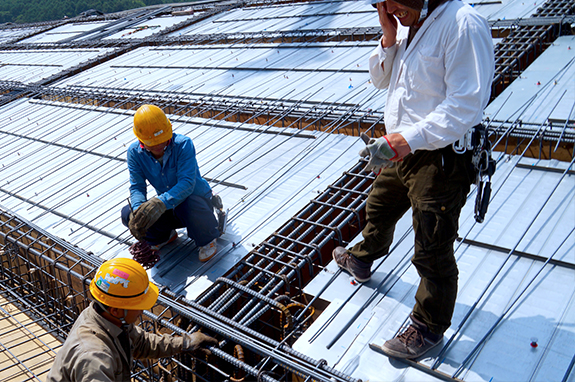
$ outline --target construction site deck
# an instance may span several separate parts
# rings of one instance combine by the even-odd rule
[[[483,224],[474,219],[475,187],[462,211],[455,253],[459,268],[459,291],[452,324],[441,347],[416,362],[390,359],[369,348],[394,336],[408,322],[419,277],[410,260],[413,253],[413,232],[409,213],[398,223],[390,255],[374,263],[371,281],[360,285],[332,261],[332,249],[361,241],[367,196],[374,178],[357,152],[364,146],[360,133],[379,138],[384,133],[386,90],[377,90],[369,80],[368,59],[381,35],[377,12],[367,1],[269,1],[204,1],[146,7],[118,13],[71,18],[40,23],[0,26],[0,381],[44,381],[53,360],[78,315],[91,300],[88,286],[98,267],[108,259],[131,256],[128,249],[135,241],[119,217],[129,195],[126,149],[135,140],[131,127],[135,110],[144,103],[159,105],[167,114],[175,132],[193,139],[201,172],[229,211],[227,231],[218,240],[218,254],[206,264],[198,261],[196,245],[181,228],[178,239],[161,250],[159,262],[147,272],[161,290],[157,305],[142,315],[139,325],[149,331],[177,335],[202,330],[221,341],[210,357],[196,358],[186,354],[134,363],[132,381],[336,381],[575,381],[575,154],[575,4],[572,0],[498,1],[468,2],[490,22],[496,61],[491,100],[484,113],[497,165],[489,208]]]

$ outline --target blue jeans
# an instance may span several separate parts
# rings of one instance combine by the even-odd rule
[[[217,221],[213,212],[213,208],[210,199],[195,195],[190,195],[180,204],[173,209],[168,210],[148,229],[144,239],[152,245],[162,243],[168,240],[173,229],[186,227],[189,237],[195,241],[196,245],[201,246],[206,245],[216,238],[220,236]],[[130,207],[127,205],[122,208],[121,215],[122,224],[128,226],[130,211]]]

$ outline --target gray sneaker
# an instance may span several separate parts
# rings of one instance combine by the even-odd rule
[[[382,351],[386,354],[393,357],[407,359],[413,359],[421,357],[430,350],[438,345],[442,342],[443,335],[430,332],[425,324],[411,317],[413,323],[403,332],[392,339],[385,342],[381,348]]]
[[[332,252],[332,256],[335,261],[339,267],[351,274],[357,281],[362,283],[366,282],[370,280],[371,272],[371,267],[372,263],[366,263],[356,258],[343,247],[337,246]]]

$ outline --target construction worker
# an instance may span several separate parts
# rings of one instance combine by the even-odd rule
[[[387,0],[376,5],[383,34],[369,60],[369,70],[372,83],[378,88],[388,88],[385,110],[386,135],[370,141],[359,155],[369,158],[367,168],[378,174],[368,197],[366,206],[367,224],[362,233],[364,239],[349,249],[336,246],[332,256],[340,267],[350,273],[361,283],[370,280],[372,262],[387,255],[391,244],[396,223],[411,207],[415,242],[412,261],[421,277],[409,326],[394,338],[385,342],[381,348],[384,353],[393,357],[414,359],[441,343],[445,331],[451,324],[457,293],[458,272],[453,246],[457,235],[459,215],[475,177],[472,161],[472,152],[459,153],[451,146],[482,122],[483,110],[489,100],[494,70],[494,52],[490,29],[485,20],[468,5],[458,0]]]
[[[82,312],[74,324],[64,344],[58,352],[53,365],[47,377],[47,382],[61,382],[70,381],[75,382],[114,381],[123,382],[131,380],[131,371],[132,359],[156,359],[170,356],[183,352],[200,351],[208,356],[211,352],[205,346],[218,346],[218,340],[199,332],[190,335],[178,336],[160,335],[146,331],[134,324],[143,311],[151,309],[155,304],[159,294],[158,288],[148,280],[147,273],[141,265],[132,259],[116,258],[105,262],[100,266],[90,284],[90,292],[95,300]]]
[[[213,212],[212,191],[207,181],[202,178],[196,159],[194,144],[190,138],[172,132],[172,125],[162,110],[155,105],[143,105],[135,112],[133,131],[138,140],[128,147],[127,159],[130,176],[130,194],[131,204],[124,207],[121,214],[123,223],[137,240],[146,240],[156,250],[177,238],[176,228],[186,227],[189,237],[194,240],[199,249],[199,261],[206,262],[217,253],[216,239],[220,234],[218,223]],[[147,200],[146,179],[155,189],[157,196]]]

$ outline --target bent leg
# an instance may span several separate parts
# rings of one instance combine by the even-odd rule
[[[399,179],[397,166],[389,169],[384,169],[376,178],[367,199],[366,210],[367,223],[362,232],[363,240],[352,247],[349,251],[352,255],[366,263],[369,263],[388,254],[389,248],[393,240],[393,235],[397,221],[403,216],[410,206],[410,202],[407,196],[408,190]]]
[[[195,241],[198,246],[203,246],[220,236],[217,220],[214,214],[212,205],[209,199],[194,195],[191,195],[179,205],[174,208],[174,213],[181,226],[187,228],[188,236]]]
[[[166,242],[170,237],[172,230],[180,227],[178,222],[174,215],[173,210],[167,210],[146,232],[145,241],[152,245],[154,245]],[[128,204],[121,209],[121,219],[124,226],[128,227],[130,214],[131,210]]]

